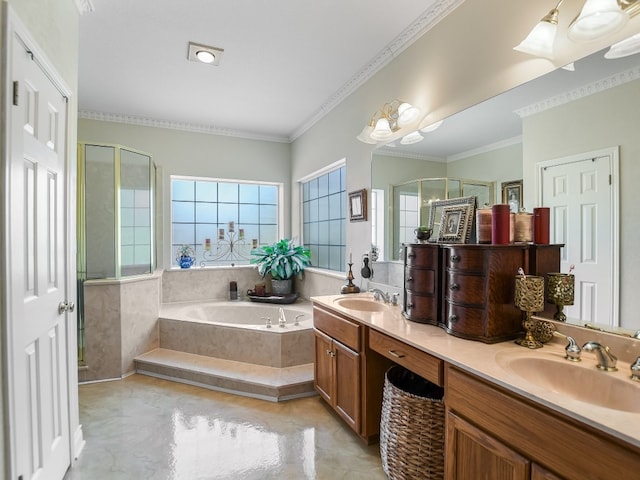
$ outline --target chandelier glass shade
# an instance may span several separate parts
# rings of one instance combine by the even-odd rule
[[[407,129],[407,134],[421,116],[420,109],[406,102],[398,100],[394,100],[386,104],[372,116],[368,123],[356,138],[363,143],[374,144],[387,141],[396,135],[402,133],[401,130]]]

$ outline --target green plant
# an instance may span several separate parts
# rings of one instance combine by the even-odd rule
[[[253,257],[249,263],[258,265],[258,271],[263,278],[269,273],[276,280],[284,280],[292,278],[295,274],[300,274],[305,268],[311,264],[311,255],[310,250],[302,246],[295,246],[291,240],[287,239],[283,239],[271,245],[257,248],[250,252]]]
[[[190,245],[186,244],[182,244],[177,250],[177,257],[193,257],[195,256],[195,252],[194,250]]]

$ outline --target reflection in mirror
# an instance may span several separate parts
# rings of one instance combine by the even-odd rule
[[[390,237],[394,196],[388,190],[388,185],[400,185],[430,177],[444,178],[448,177],[473,178],[498,185],[524,177],[524,208],[528,211],[539,205],[531,172],[525,172],[524,164],[532,171],[536,162],[619,145],[621,198],[616,208],[620,209],[620,257],[627,260],[620,267],[620,279],[608,297],[619,302],[620,326],[633,332],[640,330],[640,316],[634,314],[634,291],[640,269],[640,256],[632,246],[640,232],[637,210],[630,203],[627,191],[633,188],[629,183],[631,178],[640,174],[640,168],[633,159],[640,155],[637,141],[629,140],[634,120],[619,115],[613,108],[638,109],[640,102],[640,54],[612,60],[604,59],[604,50],[576,62],[574,72],[560,69],[445,119],[441,127],[432,132],[424,132],[424,141],[411,145],[384,146],[374,151],[372,157],[372,188],[381,191],[385,200],[378,209],[379,232],[383,224],[388,246]],[[599,108],[597,115],[589,114],[590,127],[569,144],[564,132],[568,130],[566,108],[589,101],[590,108]],[[523,135],[523,123],[549,112],[556,115],[554,138],[539,138],[532,134]],[[599,99],[607,89],[625,90],[621,100]],[[571,131],[580,131],[579,120],[572,118]],[[603,135],[589,134],[599,125]],[[576,142],[578,137],[582,138],[582,146]],[[577,276],[576,287],[581,284]],[[494,197],[491,203],[500,201]]]

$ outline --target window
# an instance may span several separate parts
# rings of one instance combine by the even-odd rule
[[[384,197],[385,193],[383,189],[371,189],[371,211],[372,233],[372,251],[374,246],[378,249],[378,254],[377,261],[384,261],[385,242],[384,231],[385,220],[384,215]]]
[[[345,221],[346,217],[346,171],[343,161],[341,165],[307,180],[301,181],[303,212],[303,235],[304,245],[310,249],[313,266],[338,271],[345,271],[346,247]]]
[[[400,197],[399,220],[399,240],[400,244],[413,241],[414,236],[414,231],[419,225],[419,221],[418,196],[415,194],[401,194]]]
[[[233,265],[250,264],[250,251],[260,245],[272,244],[277,241],[280,235],[281,201],[281,185],[270,183],[244,183],[215,179],[195,179],[180,177],[171,177],[172,233],[172,265],[177,265],[176,254],[178,247],[184,244],[190,245],[195,252],[195,265]]]

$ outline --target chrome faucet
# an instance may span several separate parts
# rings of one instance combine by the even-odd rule
[[[373,293],[374,295],[374,300],[383,300],[384,303],[389,303],[390,301],[389,293],[386,293],[379,289],[375,288],[369,290],[369,292]]]
[[[608,346],[601,345],[599,342],[591,341],[584,344],[582,348],[585,351],[589,352],[593,352],[597,355],[598,361],[597,368],[602,370],[609,371],[617,371],[616,362],[617,364],[617,357],[612,354]]]
[[[633,362],[630,367],[631,371],[631,376],[630,378],[635,381],[640,381],[640,357],[639,357],[635,360],[634,364]]]
[[[581,356],[580,358],[581,350],[574,338],[570,336],[566,336],[567,341],[569,342],[565,348],[566,355],[565,356],[566,359],[575,362],[581,361]]]

